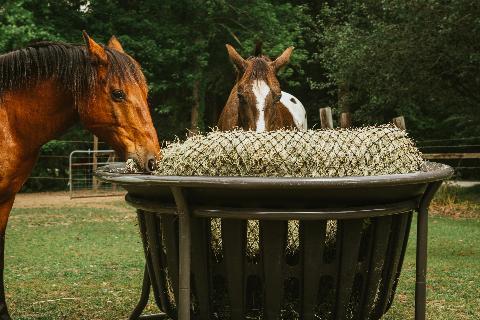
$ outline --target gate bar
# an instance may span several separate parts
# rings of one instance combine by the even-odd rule
[[[69,155],[69,183],[70,199],[74,198],[73,197],[73,184],[72,171],[72,167],[76,165],[72,164],[73,155],[77,153],[81,153],[90,155],[91,154],[111,153],[116,151],[110,149],[108,150],[93,150],[87,149],[89,150],[76,150],[72,151]],[[93,175],[92,180],[94,177]]]

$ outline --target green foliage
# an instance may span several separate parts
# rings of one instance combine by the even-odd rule
[[[82,0],[66,1],[16,0],[0,4],[0,51],[5,52],[39,39],[60,40],[78,43],[82,41],[80,30],[85,29],[97,40],[104,42],[113,34],[117,35],[125,47],[142,65],[150,84],[150,98],[154,120],[162,139],[170,139],[175,135],[183,135],[186,128],[191,128],[190,118],[193,105],[199,105],[199,128],[206,128],[215,124],[234,81],[234,71],[227,58],[224,43],[231,43],[245,56],[250,55],[257,40],[263,40],[266,53],[274,57],[291,44],[296,47],[291,63],[280,76],[284,88],[299,96],[306,107],[311,123],[318,121],[318,107],[337,104],[337,88],[344,83],[349,88],[347,100],[355,113],[354,120],[359,124],[383,123],[400,114],[406,116],[410,132],[415,136],[442,136],[479,134],[479,108],[480,32],[480,2],[473,0],[446,1],[436,0],[372,0],[364,1],[344,0],[322,4],[299,1],[201,1],[197,0],[159,1]]]
[[[346,83],[350,88],[349,100],[356,112],[354,118],[361,123],[385,122],[397,115],[406,115],[409,129],[415,136],[435,136],[446,137],[454,135],[480,134],[480,129],[476,124],[480,118],[478,106],[480,102],[479,86],[480,50],[480,2],[472,0],[448,1],[433,0],[387,1],[358,1],[342,0],[331,6],[325,5],[317,19],[320,31],[317,46],[323,49],[316,58],[327,69],[328,81],[322,84],[333,91],[340,83]]]
[[[40,27],[36,25],[33,13],[25,7],[25,1],[10,1],[0,6],[0,48],[1,52],[5,52],[15,48],[21,47],[34,39],[49,38],[54,38],[54,37],[48,27]]]

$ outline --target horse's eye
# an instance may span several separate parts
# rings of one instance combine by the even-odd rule
[[[275,95],[273,99],[273,100],[275,103],[280,101],[280,100],[282,96],[280,93],[279,95]]]
[[[112,99],[117,102],[122,102],[126,99],[126,95],[124,91],[122,90],[116,89],[112,91],[111,94]]]

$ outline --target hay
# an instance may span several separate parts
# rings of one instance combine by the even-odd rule
[[[238,130],[226,132],[213,131],[205,135],[197,135],[189,138],[183,142],[174,142],[162,150],[163,157],[158,163],[156,175],[205,176],[246,176],[269,177],[324,177],[365,176],[408,173],[418,171],[423,161],[420,153],[406,132],[391,126],[381,126],[350,129],[295,131],[284,130],[260,133]]]
[[[423,161],[421,154],[406,132],[390,125],[349,129],[294,131],[282,130],[278,131],[258,133],[251,131],[236,130],[227,132],[214,131],[204,135],[199,134],[188,138],[183,142],[178,141],[169,145],[162,150],[163,157],[157,164],[156,175],[201,176],[246,176],[269,177],[324,177],[365,176],[408,173],[418,171]],[[247,242],[246,255],[254,261],[259,253],[259,225],[257,220],[249,220],[247,226]],[[211,249],[217,258],[222,257],[221,219],[211,219]],[[288,221],[288,240],[286,244],[286,254],[294,254],[299,248],[299,228],[298,221]],[[329,221],[326,238],[334,246],[336,235],[336,221]]]
[[[124,173],[136,173],[141,172],[141,171],[138,165],[135,160],[130,158],[126,161],[124,169]]]

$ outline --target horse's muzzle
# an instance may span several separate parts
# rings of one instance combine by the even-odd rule
[[[145,170],[150,173],[156,170],[157,166],[156,158],[153,156],[149,156],[151,157],[147,157],[145,166]]]
[[[136,154],[131,153],[127,155],[127,159],[132,159],[134,160],[136,164],[137,170],[148,173],[153,173],[157,168],[157,159],[154,155],[148,154],[142,157]]]

